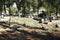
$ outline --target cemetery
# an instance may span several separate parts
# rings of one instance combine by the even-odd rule
[[[0,0],[0,40],[60,40],[60,0]]]

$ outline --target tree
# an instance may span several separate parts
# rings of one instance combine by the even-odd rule
[[[33,12],[36,12],[38,7],[38,0],[33,0],[31,6],[32,4],[33,10]]]
[[[57,15],[59,11],[60,7],[60,3],[59,5],[60,1],[60,0],[50,0],[49,3],[55,10],[53,10],[57,13],[55,13],[57,18],[58,19]]]
[[[11,7],[11,14],[13,14],[17,12],[18,11],[17,8],[13,7]]]
[[[3,0],[0,0],[0,14],[2,14],[3,6]]]

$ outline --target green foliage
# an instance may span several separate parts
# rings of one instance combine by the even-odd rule
[[[38,1],[37,0],[33,0],[32,3],[32,4],[33,7],[37,7],[38,5]]]
[[[17,5],[18,13],[21,10],[22,11],[22,13],[30,13],[30,9],[33,8],[33,12],[39,11],[38,10],[40,7],[43,7],[46,8],[49,15],[50,13],[54,12],[56,10],[56,11],[60,11],[60,1],[59,0],[43,0],[42,2],[41,0],[21,0],[20,2],[19,0],[2,0],[2,1],[0,1],[0,10],[2,12],[2,10],[4,10],[5,11],[5,6],[7,6],[9,8],[9,11],[11,13],[11,12],[14,13],[16,10],[15,8],[12,8],[12,9],[10,7],[12,7],[13,4],[15,1],[16,5]],[[3,9],[3,5],[4,5],[4,9]],[[21,9],[21,8],[23,8]],[[15,10],[14,9],[15,9]],[[14,11],[13,11],[14,10]]]
[[[11,13],[15,13],[19,10],[17,8],[13,7],[11,7]]]
[[[58,1],[56,0],[45,0],[43,3],[43,7],[45,7],[46,8],[49,15],[54,12],[56,11],[54,10],[58,11],[59,9]],[[56,9],[55,10],[55,8],[56,8]]]

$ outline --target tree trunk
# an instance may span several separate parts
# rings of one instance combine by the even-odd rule
[[[10,6],[11,6],[10,3],[8,4],[9,5],[8,7],[9,8],[9,15],[11,16],[11,9]],[[9,18],[9,27],[10,27],[10,21],[11,21],[11,17]],[[9,1],[10,2],[10,1]]]
[[[4,7],[4,12],[6,13],[5,2],[4,0],[3,9]]]
[[[9,15],[13,15],[11,13],[11,9],[9,5]]]
[[[1,2],[0,5],[0,15],[2,15],[3,6]]]

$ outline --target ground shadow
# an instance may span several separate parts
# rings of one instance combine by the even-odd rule
[[[60,37],[53,36],[52,34],[47,32],[47,35],[43,35],[36,33],[38,32],[32,31],[34,32],[30,32],[23,30],[16,30],[21,33],[11,34],[4,34],[0,35],[0,40],[60,40]]]
[[[8,32],[5,34],[6,33],[0,34],[0,40],[60,40],[60,37],[56,36],[55,36],[51,33],[47,32],[46,34],[48,35],[42,35],[38,32],[33,31],[31,32],[24,30],[17,30],[16,28],[15,32],[11,33],[9,32],[8,34]],[[35,28],[33,29],[37,29],[39,28]],[[20,32],[21,33],[16,33],[18,32]],[[2,25],[1,23],[0,25]],[[23,24],[22,26],[24,26]],[[27,27],[29,27],[28,25]],[[40,27],[39,29],[41,29]],[[21,24],[20,23],[20,25],[21,25]],[[4,25],[4,27],[5,27],[5,26]],[[16,32],[16,31],[17,31],[17,32]]]

